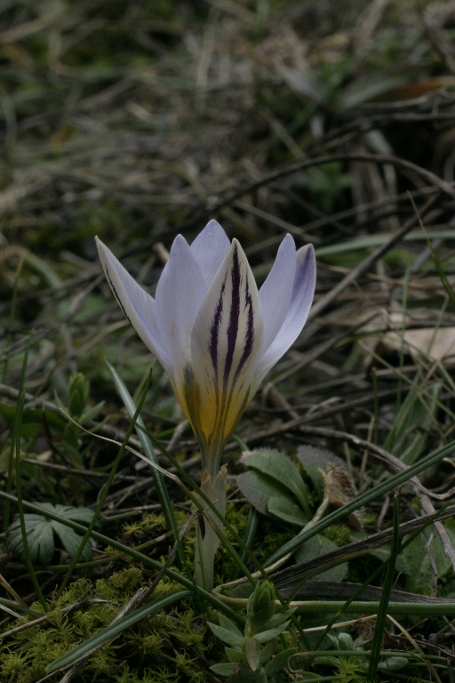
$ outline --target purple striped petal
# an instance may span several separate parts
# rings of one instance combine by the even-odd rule
[[[313,245],[308,245],[298,250],[297,255],[297,263],[290,304],[281,328],[273,341],[261,358],[256,370],[252,385],[252,393],[256,390],[262,380],[269,371],[290,347],[299,335],[307,319],[313,299],[316,279],[316,266]]]
[[[211,220],[195,239],[190,247],[199,264],[202,273],[209,286],[218,270],[230,249],[230,242],[225,232],[219,223],[215,220]]]
[[[154,353],[167,372],[172,371],[172,362],[165,345],[157,322],[155,310],[155,301],[134,279],[119,262],[112,253],[96,236],[95,238],[100,260],[111,288],[124,314],[148,348]]]
[[[296,253],[295,244],[292,236],[288,234],[281,243],[273,266],[268,276],[259,291],[264,325],[263,349],[267,350],[277,335],[282,326],[291,301],[296,268]]]
[[[263,321],[257,287],[246,257],[239,243],[234,240],[222,266],[218,271],[207,293],[194,323],[191,346],[193,366],[186,371],[184,391],[186,410],[202,449],[203,457],[208,461],[203,464],[213,476],[218,470],[221,453],[224,443],[235,427],[249,399],[251,379],[255,370],[262,342]]]

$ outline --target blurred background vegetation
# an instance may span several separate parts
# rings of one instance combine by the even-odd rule
[[[409,0],[0,0],[0,484],[7,493],[35,502],[94,510],[117,449],[83,434],[59,412],[59,405],[80,424],[121,441],[130,422],[105,361],[110,361],[137,400],[152,366],[152,382],[143,413],[148,428],[198,477],[198,450],[163,372],[124,319],[102,276],[93,241],[97,234],[152,294],[174,236],[181,232],[190,242],[211,217],[244,246],[259,282],[265,277],[285,232],[291,232],[298,247],[312,241],[318,256],[318,287],[311,321],[247,411],[238,432],[249,446],[266,445],[294,454],[303,441],[341,455],[359,492],[385,479],[385,470],[354,445],[354,436],[384,448],[407,466],[453,438],[455,331],[454,299],[455,263],[455,2]],[[224,655],[200,617],[201,638],[191,641],[192,612],[185,611],[165,644],[166,622],[156,623],[157,641],[144,641],[148,621],[127,638],[118,657],[112,649],[71,674],[74,681],[111,681],[217,680],[203,657],[210,642],[210,664]],[[102,517],[105,533],[132,545],[151,542],[155,558],[167,555],[169,542],[149,471],[127,454],[105,502]],[[455,597],[453,533],[449,524],[435,551],[409,551],[400,558],[401,588],[432,596]],[[113,605],[149,579],[93,542],[94,570],[86,554],[60,607],[95,594],[84,576],[93,570],[102,582],[96,592]],[[2,683],[34,683],[44,677],[45,648],[36,628],[33,654],[23,654],[21,638],[6,643],[0,668]],[[436,495],[424,502],[410,486],[401,497],[401,522],[449,500],[455,460],[448,458],[422,474],[422,480]],[[17,507],[4,503],[1,558],[8,586],[30,604],[37,596],[9,527]],[[73,541],[55,528],[55,543],[41,558],[39,581],[48,600],[65,571]],[[441,657],[440,681],[444,679],[452,627],[451,616],[444,622],[425,621],[415,635],[422,652]],[[392,524],[388,495],[363,511],[363,531],[334,527],[325,535],[335,546]],[[263,524],[268,533],[255,550],[264,559],[298,531],[271,515]],[[21,492],[13,459],[19,389],[26,389],[19,451]],[[112,620],[115,612],[98,610],[89,625],[78,624],[71,644]],[[380,559],[371,555],[349,566],[350,581],[364,581]],[[232,479],[232,514],[240,531],[246,525],[245,501]],[[189,504],[171,483],[180,524],[188,517]],[[232,444],[227,454],[232,474],[244,471]],[[219,580],[230,580],[232,568],[221,550]],[[428,669],[411,673],[416,681],[435,674]],[[364,680],[362,667],[349,676],[337,680]],[[177,642],[186,644],[183,659],[175,654]],[[115,587],[107,579],[122,571]],[[404,240],[391,240],[404,227]],[[432,648],[424,645],[437,632]]]

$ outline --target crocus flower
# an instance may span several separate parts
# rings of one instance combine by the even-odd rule
[[[288,234],[281,242],[273,268],[259,290],[244,252],[237,239],[230,241],[219,223],[212,219],[190,246],[181,234],[175,238],[153,298],[140,287],[103,243],[97,238],[99,256],[111,288],[127,319],[167,372],[180,405],[192,426],[201,449],[204,488],[212,500],[221,495],[220,482],[216,483],[224,445],[234,430],[247,404],[268,372],[290,347],[300,333],[306,321],[312,302],[315,284],[315,258],[312,246],[308,245],[296,250],[293,238]]]

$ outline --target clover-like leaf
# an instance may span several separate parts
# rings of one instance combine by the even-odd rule
[[[237,476],[237,483],[241,492],[254,507],[262,514],[266,515],[268,512],[268,502],[272,496],[277,495],[277,487],[271,479],[254,470],[250,470]],[[288,500],[292,500],[291,495]]]
[[[298,470],[289,458],[281,452],[274,450],[267,449],[260,451],[256,451],[244,453],[241,461],[251,469],[257,470],[271,478],[277,481],[294,495],[308,516],[310,515],[310,510],[308,502],[308,489]]]
[[[270,514],[284,521],[301,526],[305,526],[311,514],[308,489],[298,470],[289,458],[280,452],[272,450],[247,452],[242,458],[242,462],[248,467],[248,471],[239,475],[237,479],[238,486],[243,494],[256,509],[263,514]]]
[[[46,517],[45,512],[46,510],[63,518],[89,524],[93,516],[93,511],[86,508],[77,508],[47,503],[39,504],[43,509],[43,514],[31,513],[24,514],[25,527],[30,555],[32,562],[37,565],[46,566],[51,562],[55,548],[55,535],[57,536],[63,547],[73,558],[83,538],[74,530],[62,523]],[[24,560],[24,547],[19,516],[17,514],[8,530],[7,543],[7,551],[21,555]],[[87,543],[80,557],[81,561],[89,561],[92,556],[91,548]]]

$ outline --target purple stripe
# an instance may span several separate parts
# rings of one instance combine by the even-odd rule
[[[237,379],[245,363],[252,352],[254,340],[254,319],[252,298],[249,290],[248,279],[246,282],[245,308],[248,308],[248,318],[246,336],[245,345],[243,353],[235,373],[234,382]]]
[[[224,382],[227,383],[231,369],[237,340],[239,323],[240,309],[240,285],[241,281],[240,272],[240,266],[237,245],[235,245],[233,256],[233,264],[231,272],[232,288],[232,295],[229,322],[227,332],[227,339],[228,345],[224,373]]]
[[[210,330],[210,335],[209,350],[211,359],[215,372],[216,377],[218,377],[218,354],[219,332],[222,318],[223,308],[223,297],[224,295],[226,282],[224,282],[220,294],[219,299],[217,303]]]

